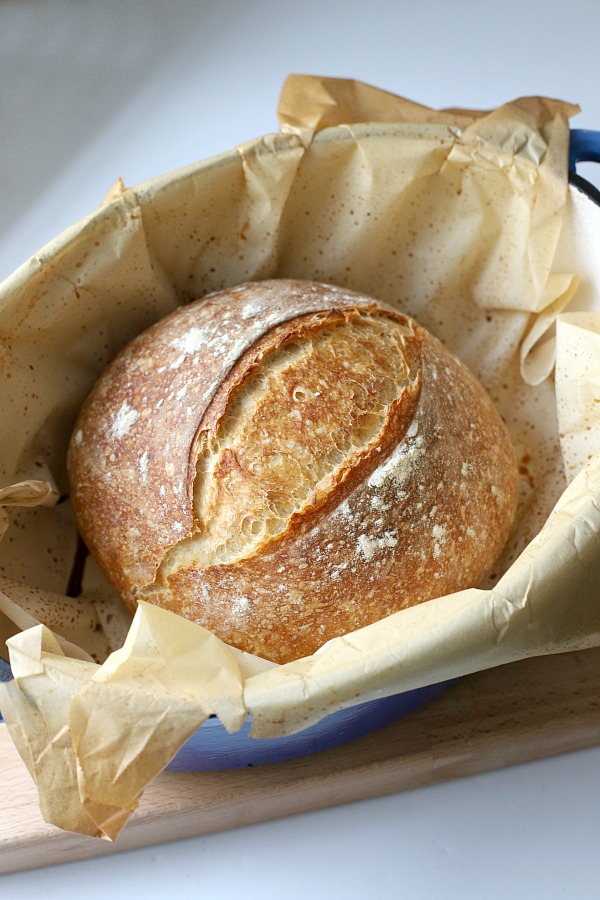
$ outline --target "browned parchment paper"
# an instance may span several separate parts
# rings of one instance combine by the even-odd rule
[[[578,286],[577,274],[556,264],[557,249],[570,217],[567,179],[568,121],[576,106],[542,98],[523,98],[491,111],[433,110],[351,80],[290,76],[280,102],[280,130],[215,158],[128,189],[118,182],[101,208],[59,236],[0,286],[0,345],[3,365],[12,377],[0,389],[0,452],[6,531],[0,545],[0,636],[8,641],[15,680],[0,690],[0,707],[38,787],[44,816],[64,828],[115,839],[143,789],[207,715],[215,713],[233,733],[250,714],[256,737],[290,733],[344,705],[421,686],[523,657],[591,646],[600,642],[600,555],[598,387],[598,318],[567,309]],[[106,363],[129,338],[180,303],[246,280],[282,276],[329,281],[376,296],[418,318],[473,368],[490,392],[507,423],[521,464],[521,495],[515,530],[497,566],[483,585],[403,612],[328,644],[312,657],[277,667],[230,649],[200,627],[143,603],[132,622],[92,562],[81,558],[68,498],[64,453],[77,409]],[[38,505],[13,505],[25,496]]]

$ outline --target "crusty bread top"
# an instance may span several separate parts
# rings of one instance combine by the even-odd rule
[[[247,284],[183,307],[138,337],[109,367],[83,408],[73,434],[69,456],[73,503],[85,541],[131,608],[143,597],[205,624],[230,643],[280,662],[310,653],[331,637],[358,628],[399,608],[476,583],[492,563],[507,538],[516,503],[516,468],[509,438],[487,394],[459,361],[414,321],[369,298],[326,285],[284,280]]]

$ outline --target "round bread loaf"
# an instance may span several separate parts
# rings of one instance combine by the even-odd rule
[[[71,439],[68,461],[73,505],[83,539],[129,607],[144,599],[202,624],[226,642],[280,664],[312,653],[328,640],[371,623],[405,607],[479,583],[507,540],[517,501],[517,472],[513,449],[501,419],[480,383],[440,342],[412,320],[373,299],[332,286],[303,281],[277,280],[243,284],[184,306],[134,339],[109,366],[82,408]]]

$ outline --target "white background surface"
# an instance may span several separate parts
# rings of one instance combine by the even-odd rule
[[[600,129],[600,1],[578,0],[561,4],[538,0],[505,0],[500,4],[471,0],[376,0],[287,3],[282,0],[102,0],[3,0],[0,11],[0,279],[64,227],[95,207],[118,175],[129,184],[228,149],[241,142],[277,128],[276,109],[280,87],[289,71],[358,78],[431,106],[492,107],[522,94],[543,94],[581,103],[582,109],[573,126]],[[0,877],[1,900],[33,898],[120,897],[293,898],[543,898],[600,897],[600,866],[597,837],[600,814],[600,748],[399,795],[98,860]]]

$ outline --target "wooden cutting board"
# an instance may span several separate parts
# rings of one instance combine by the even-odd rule
[[[38,811],[35,786],[11,741],[5,725],[0,725],[0,873],[113,853],[378,796],[600,744],[600,647],[591,650],[527,660],[469,676],[430,704],[391,726],[338,748],[296,760],[260,767],[209,773],[163,773],[147,788],[139,807],[115,843],[67,833],[45,823]]]

